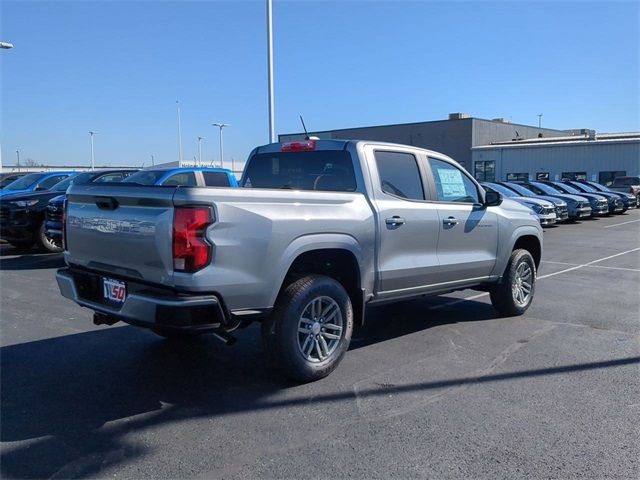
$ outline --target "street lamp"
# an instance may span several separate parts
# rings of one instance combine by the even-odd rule
[[[270,143],[274,143],[276,141],[275,137],[274,116],[274,96],[273,73],[273,46],[272,23],[272,0],[267,0],[266,6],[267,14],[267,38],[268,50],[267,54],[268,66],[268,98],[269,120],[269,139]]]
[[[219,133],[220,155],[220,161],[222,169],[224,167],[223,162],[223,135],[222,131],[224,127],[226,127],[230,126],[229,124],[221,123],[215,123],[211,125],[218,127],[219,129]]]
[[[199,136],[197,137],[198,141],[198,165],[196,166],[201,166],[202,164],[202,160],[201,141],[205,138],[203,137]]]
[[[89,131],[90,136],[91,150],[91,169],[94,170],[95,168],[94,146],[94,135],[98,133],[99,132],[93,131]]]
[[[537,115],[539,118],[539,123],[538,121],[539,127],[540,129],[541,127],[541,119],[543,115],[542,113]]]
[[[0,48],[3,49],[9,49],[13,48],[13,44],[12,44],[8,42],[0,41]],[[2,164],[1,149],[0,150],[0,169],[2,168]]]

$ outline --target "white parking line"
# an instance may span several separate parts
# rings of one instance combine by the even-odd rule
[[[594,264],[613,258],[640,250],[640,247],[622,252],[595,260],[584,264],[577,264],[569,268],[552,273],[537,277],[537,280],[547,278],[579,269],[591,266]],[[429,310],[436,310],[459,304],[464,302],[474,300],[489,295],[488,291],[468,297],[459,299],[458,299],[442,304],[428,307]],[[615,267],[601,267],[604,268],[617,268]],[[547,262],[550,263],[561,263],[559,262]]]
[[[609,228],[616,227],[622,225],[628,224],[640,221],[640,219],[635,219],[637,220],[633,220],[620,223],[606,226],[603,228]]]
[[[604,266],[596,265],[585,265],[586,268],[592,268],[607,269],[618,270],[629,271],[640,272],[640,269],[629,268],[617,267]],[[542,263],[545,263],[561,265],[576,266],[580,266],[580,264],[574,264],[565,262],[547,261],[542,261]]]
[[[622,252],[595,260],[584,264],[580,264],[573,267],[562,270],[552,273],[541,276],[539,276],[537,280],[547,278],[564,273],[582,268],[613,258],[640,250],[640,248],[636,248],[626,251]]]

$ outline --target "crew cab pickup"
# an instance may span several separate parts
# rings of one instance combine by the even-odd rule
[[[609,187],[609,189],[614,191],[632,194],[636,197],[636,203],[640,208],[640,177],[624,176],[626,177],[616,177],[612,183]]]
[[[489,291],[493,306],[503,315],[521,315],[531,304],[535,291],[536,271],[542,256],[542,228],[531,210],[492,191],[487,193],[455,160],[435,152],[414,147],[366,141],[308,140],[256,147],[250,155],[238,188],[147,186],[123,183],[108,185],[72,185],[68,192],[64,235],[67,267],[56,272],[61,294],[94,311],[94,323],[109,324],[121,321],[147,328],[168,338],[209,332],[230,344],[233,330],[259,320],[266,351],[287,376],[299,381],[312,381],[328,375],[337,366],[349,346],[355,323],[363,323],[367,306],[469,288]]]

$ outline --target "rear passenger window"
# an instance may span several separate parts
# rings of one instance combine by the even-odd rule
[[[375,151],[375,157],[376,163],[380,178],[382,191],[389,194],[407,199],[420,200],[424,200],[425,198],[423,186],[416,158],[412,154],[396,152],[380,151]]]
[[[176,186],[197,186],[194,172],[181,172],[171,176],[163,182],[163,185]]]
[[[57,176],[52,176],[38,184],[38,188],[40,189],[47,190],[67,177],[69,175],[61,175]]]
[[[437,200],[445,202],[479,203],[479,195],[476,186],[462,170],[451,164],[437,159],[429,158],[429,160],[436,188]]]
[[[226,173],[220,172],[213,172],[203,171],[204,182],[206,186],[215,187],[229,187],[230,183]]]
[[[110,173],[102,176],[95,180],[94,179],[94,183],[105,183],[120,182],[123,178],[123,174],[121,173]]]

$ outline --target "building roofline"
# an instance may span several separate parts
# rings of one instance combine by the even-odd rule
[[[475,120],[497,124],[522,127],[533,128],[539,129],[535,126],[516,123],[506,122],[476,117],[469,117],[465,118],[445,119],[414,122],[389,124],[364,126],[325,130],[319,130],[309,131],[309,135],[355,130],[364,129],[385,128],[390,127],[409,126],[427,124],[447,122],[472,121]],[[296,132],[294,133],[286,133],[278,134],[279,138],[281,136],[304,135],[306,132]],[[538,130],[542,130],[558,132],[568,132],[568,130],[561,130],[542,127]]]
[[[621,137],[615,134],[612,138],[602,138],[602,134],[595,139],[589,139],[584,136],[574,139],[570,137],[558,137],[558,140],[543,139],[547,141],[516,141],[471,147],[471,150],[487,150],[496,149],[525,148],[530,147],[537,148],[553,146],[560,146],[583,145],[587,144],[592,145],[597,145],[619,143],[631,143],[640,142],[640,134],[636,134],[625,137]],[[534,140],[544,140],[542,139],[531,139]]]

